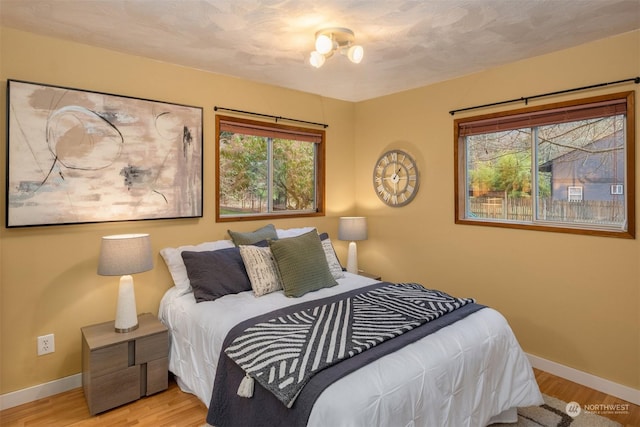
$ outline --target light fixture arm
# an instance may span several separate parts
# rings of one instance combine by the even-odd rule
[[[347,28],[337,27],[331,27],[333,28],[328,28],[317,31],[315,35],[316,41],[321,36],[325,36],[331,40],[333,44],[333,50],[337,50],[338,48],[350,46],[351,44],[355,42],[355,36],[353,31]]]

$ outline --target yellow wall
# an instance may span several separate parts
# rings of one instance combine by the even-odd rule
[[[312,225],[335,236],[339,215],[358,213],[369,217],[369,240],[359,244],[360,266],[393,281],[416,281],[463,296],[473,296],[505,314],[525,350],[530,353],[640,390],[640,246],[639,241],[457,225],[453,221],[453,119],[447,111],[457,108],[640,75],[640,33],[633,33],[435,85],[355,104],[244,81],[13,30],[0,28],[0,98],[6,98],[6,78],[26,80],[204,107],[205,175],[204,219],[43,227],[28,229],[0,229],[0,368],[1,394],[80,372],[80,326],[114,318],[117,279],[95,274],[101,235],[139,231],[150,232],[156,254],[163,247],[225,238],[227,228],[251,230],[266,222],[216,224],[214,218],[214,105],[236,108],[327,123],[327,217],[309,220],[273,221],[279,228]],[[384,207],[375,195],[371,181],[373,165],[381,153],[391,147],[407,149],[417,158],[422,174],[421,187],[414,203],[399,209]],[[138,311],[156,312],[159,300],[171,281],[163,261],[156,255],[154,270],[135,276]],[[36,336],[51,332],[56,334],[56,353],[36,357]],[[5,102],[0,103],[0,133],[6,134]],[[589,92],[600,93],[635,89],[634,84]],[[346,252],[344,243],[334,240],[342,260]],[[0,150],[0,165],[6,163],[4,146]],[[5,187],[5,174],[0,174],[0,189]]]
[[[454,224],[454,167],[453,118],[448,112],[455,109],[640,76],[640,32],[635,32],[568,50],[523,61],[454,80],[359,103],[356,109],[356,187],[358,214],[369,217],[369,240],[358,247],[362,267],[375,270],[391,281],[417,280],[428,286],[438,287],[460,296],[474,296],[482,303],[495,307],[506,316],[522,346],[528,353],[640,390],[640,241]],[[381,152],[392,147],[404,148],[417,157],[422,176],[419,192],[410,206],[397,209],[383,207],[374,193],[371,178],[373,166]],[[632,83],[565,96],[536,100],[532,105],[613,92],[636,90],[639,86]],[[636,148],[636,189],[640,178],[638,152]],[[485,109],[454,116],[462,117],[494,111]],[[640,108],[636,108],[636,123],[640,125]]]
[[[0,164],[5,168],[6,103],[6,79],[16,79],[204,107],[204,217],[200,219],[167,220],[5,229],[5,200],[2,196],[0,239],[0,339],[1,357],[0,378],[2,394],[78,373],[81,369],[81,326],[114,319],[118,278],[98,276],[96,272],[100,240],[103,235],[136,232],[150,232],[155,255],[155,269],[135,276],[138,312],[157,312],[160,299],[171,283],[169,273],[158,252],[161,248],[228,238],[227,229],[252,230],[268,222],[216,223],[214,206],[215,128],[213,109],[215,105],[329,124],[327,135],[326,217],[272,222],[279,228],[313,225],[337,237],[337,216],[354,213],[353,139],[354,104],[213,74],[4,28],[0,28],[0,140]],[[38,357],[36,353],[36,336],[55,333],[56,353]],[[341,242],[335,241],[339,254],[344,256],[347,247]],[[4,194],[5,172],[0,175],[0,186]]]

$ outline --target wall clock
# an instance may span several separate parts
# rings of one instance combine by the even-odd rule
[[[408,154],[401,150],[389,150],[380,157],[375,166],[373,172],[373,184],[378,197],[386,204],[393,207],[398,207],[405,206],[413,200],[418,190],[419,184],[419,172],[415,160]]]

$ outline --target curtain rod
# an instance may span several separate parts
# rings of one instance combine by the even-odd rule
[[[524,97],[509,100],[486,104],[454,110],[448,111],[452,116],[456,113],[459,112],[477,109],[494,106],[512,103],[520,101],[524,101],[526,106],[529,100],[544,97],[579,91],[616,84],[624,83],[633,81],[636,84],[640,84],[640,77],[626,79],[610,82],[591,85],[570,89]]]
[[[253,112],[214,106],[214,112],[219,110],[237,113],[250,115],[270,118],[275,119],[276,124],[280,120],[284,120],[294,122],[302,123],[312,125],[321,126],[326,129],[328,126],[328,124],[320,123],[289,118]]]

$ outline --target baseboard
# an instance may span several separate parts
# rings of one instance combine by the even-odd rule
[[[80,373],[74,375],[13,392],[0,395],[0,410],[11,408],[22,404],[27,403],[77,388],[82,386],[82,374]]]
[[[530,354],[526,354],[533,367],[571,381],[632,403],[636,405],[640,405],[640,391],[636,389],[616,383],[594,375],[551,361]]]

